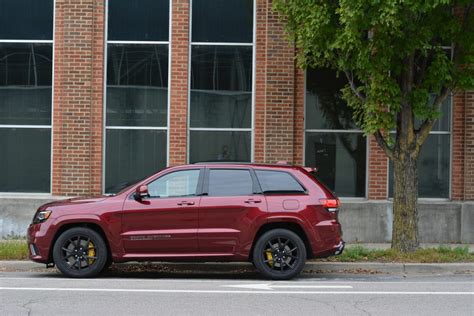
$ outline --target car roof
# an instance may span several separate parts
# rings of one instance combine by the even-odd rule
[[[191,164],[192,165],[197,165],[209,167],[215,166],[224,167],[222,166],[229,167],[234,167],[238,166],[243,167],[258,167],[279,168],[286,168],[297,169],[301,168],[300,166],[292,165],[287,163],[281,162],[272,164],[266,163],[261,163],[243,162],[221,161],[212,161],[210,162],[199,162]]]

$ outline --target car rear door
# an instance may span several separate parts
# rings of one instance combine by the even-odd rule
[[[199,249],[201,254],[230,255],[249,252],[257,228],[263,220],[266,210],[266,201],[260,190],[254,174],[252,168],[217,168],[206,168],[204,180],[202,197],[200,202],[198,235]]]

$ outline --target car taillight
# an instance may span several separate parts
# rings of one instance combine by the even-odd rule
[[[322,206],[326,208],[328,212],[337,212],[340,205],[340,201],[338,199],[328,198],[319,199],[319,200]]]

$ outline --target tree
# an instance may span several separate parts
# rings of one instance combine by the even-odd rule
[[[383,0],[274,0],[274,7],[283,17],[290,40],[295,43],[298,50],[297,59],[301,67],[330,67],[348,79],[348,85],[342,89],[344,98],[353,111],[353,119],[366,135],[374,135],[379,145],[394,165],[394,197],[393,201],[394,221],[391,247],[404,252],[412,251],[418,248],[417,206],[418,188],[417,162],[421,148],[441,113],[443,102],[450,94],[474,85],[474,23],[472,15],[474,3],[470,0]]]

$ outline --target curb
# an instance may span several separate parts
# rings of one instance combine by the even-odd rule
[[[360,273],[366,272],[371,273],[371,272],[391,274],[432,274],[455,273],[474,273],[474,263],[389,263],[367,262],[344,263],[342,262],[308,262],[305,267],[305,272],[309,269],[313,269],[328,272],[347,272],[354,271]]]
[[[320,273],[376,274],[374,273],[391,274],[432,274],[463,273],[474,274],[474,263],[390,263],[368,262],[310,262],[306,263],[303,273],[313,274]],[[253,266],[249,263],[230,263],[226,262],[222,263],[169,263],[165,262],[151,263],[146,263],[129,262],[129,263],[116,264],[116,266],[126,269],[130,267],[142,265],[149,267],[151,265],[164,268],[168,271],[173,270],[179,271],[179,270],[195,272],[230,273],[236,270],[240,270],[244,269],[250,271],[254,270]],[[28,261],[0,261],[0,272],[32,272],[55,271],[51,269],[46,270],[45,265]]]

